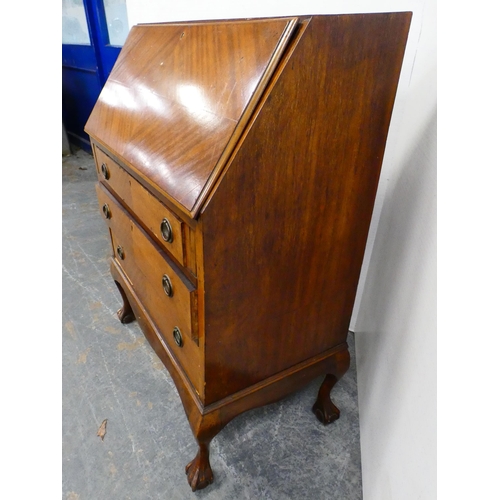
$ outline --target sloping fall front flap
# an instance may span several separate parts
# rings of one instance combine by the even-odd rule
[[[140,177],[144,178],[188,215],[194,216],[202,201],[200,197],[209,194],[203,188],[223,166],[257,103],[293,31],[298,18],[281,18],[232,21],[196,22],[168,24],[140,25],[133,27],[114,67],[88,120],[85,130],[90,136],[104,145]]]

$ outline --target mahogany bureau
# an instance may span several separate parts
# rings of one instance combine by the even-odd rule
[[[250,409],[279,400],[322,374],[326,375],[312,410],[325,425],[340,417],[329,392],[348,369],[350,356],[346,342],[411,16],[408,12],[154,24],[133,27],[85,128],[91,139],[98,174],[97,195],[112,243],[111,274],[124,301],[117,317],[125,323],[136,319],[176,385],[200,451],[185,469],[192,490],[204,488],[214,480],[209,461],[209,442],[231,419]]]

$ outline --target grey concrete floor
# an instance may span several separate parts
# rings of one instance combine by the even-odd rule
[[[362,498],[357,392],[353,335],[348,338],[352,359],[351,368],[331,393],[341,412],[340,420],[328,426],[320,425],[311,410],[322,377],[280,402],[250,411],[236,418],[213,439],[211,446],[211,463],[216,481],[206,489],[191,493],[183,468],[196,454],[197,448],[175,387],[168,373],[145,340],[137,324],[122,325],[115,315],[121,304],[119,294],[108,272],[108,258],[111,252],[107,230],[100,216],[94,188],[96,175],[91,156],[79,150],[62,161],[63,189],[63,329],[62,354],[63,364],[62,447],[63,475],[62,498],[66,500],[149,499],[173,500],[194,498],[215,500],[264,499],[323,499],[356,500]],[[107,426],[104,440],[97,436],[98,428],[106,418]]]

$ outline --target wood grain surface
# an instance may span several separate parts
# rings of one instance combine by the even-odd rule
[[[272,73],[267,69],[277,62],[295,23],[295,17],[255,21],[173,24],[138,26],[133,27],[113,70],[86,125],[86,133],[97,139],[123,160],[125,164],[157,188],[183,211],[191,214],[202,190],[216,167],[227,146],[231,147],[236,140],[229,141],[235,130],[241,131],[265,86],[266,80]]]
[[[190,379],[201,398],[203,397],[203,384],[204,374],[202,349],[197,344],[197,330],[193,331],[192,316],[196,316],[196,291],[193,286],[176,267],[172,261],[168,261],[159,249],[137,225],[133,218],[120,206],[116,199],[100,185],[97,185],[97,197],[101,205],[108,204],[111,210],[111,215],[109,219],[104,218],[110,229],[112,244],[116,259],[144,304],[154,322],[162,333],[164,340],[170,347],[172,352]],[[173,293],[171,297],[166,295],[163,288],[162,279],[166,274],[172,283]],[[176,326],[182,333],[183,343],[182,348],[175,344],[172,332]],[[123,259],[116,254],[119,246],[123,249]]]
[[[183,245],[184,241],[182,223],[178,218],[155,197],[132,177],[120,166],[97,146],[94,146],[94,156],[99,180],[109,188],[114,194],[135,216],[154,237],[157,242],[162,246],[183,266],[185,257]],[[167,219],[172,230],[172,242],[165,241],[161,234],[161,224],[163,219]],[[105,178],[100,168],[102,164],[106,165],[109,178]]]
[[[312,18],[281,74],[276,76],[215,193],[202,214],[205,268],[206,404],[218,400],[345,341],[347,334],[368,232],[411,13],[352,15]]]

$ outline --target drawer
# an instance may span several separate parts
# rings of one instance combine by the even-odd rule
[[[183,228],[185,224],[145,188],[96,145],[94,145],[95,159],[99,180],[107,185],[115,194],[137,217],[156,238],[161,245],[182,265],[186,265],[185,258]],[[186,227],[186,232],[190,229]]]
[[[98,184],[96,189],[102,216],[109,226],[115,259],[129,279],[139,299],[158,329],[169,349],[181,366],[197,391],[201,396],[203,370],[202,353],[197,343],[198,336],[197,327],[197,289],[177,268],[176,264],[168,258],[146,233],[136,223],[133,218],[103,186]]]

